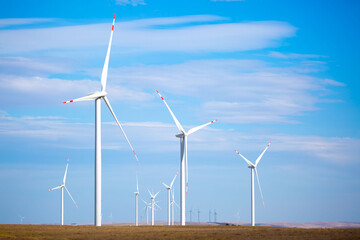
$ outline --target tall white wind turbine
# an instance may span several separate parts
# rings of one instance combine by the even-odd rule
[[[178,173],[179,172],[177,172],[172,181],[170,185],[168,185],[161,181],[161,182],[165,187],[168,191],[168,223],[169,227],[171,224],[170,215],[171,215],[170,212],[170,207],[171,203],[170,202],[170,198],[171,190],[172,190],[175,179],[177,177]]]
[[[112,40],[115,20],[115,14],[114,16],[109,43],[101,77],[101,90],[94,93],[91,93],[86,96],[72,100],[66,101],[62,103],[69,103],[73,102],[84,101],[95,100],[95,226],[101,226],[101,189],[101,100],[102,98],[108,107],[116,122],[133,152],[136,159],[139,162],[134,150],[123,129],[116,116],[113,110],[107,97],[106,87],[108,70],[109,59]]]
[[[161,190],[160,190],[155,194],[151,193],[149,189],[147,189],[150,195],[151,199],[151,210],[152,212],[151,225],[154,225],[155,209],[155,203],[156,205],[155,200],[156,196],[158,195]]]
[[[264,150],[256,160],[254,164],[247,159],[237,151],[235,149],[235,152],[239,155],[247,162],[249,166],[247,167],[251,169],[251,225],[254,226],[255,226],[255,205],[254,186],[254,171],[256,175],[259,188],[262,199],[263,206],[265,207],[264,201],[263,197],[259,180],[257,170],[257,166],[264,154],[269,147],[271,143],[270,141],[269,143]]]
[[[177,127],[181,133],[175,136],[179,138],[180,138],[180,225],[185,225],[185,191],[186,193],[185,186],[185,180],[186,182],[186,189],[188,186],[188,172],[187,149],[187,137],[191,134],[217,121],[218,120],[214,120],[205,124],[192,128],[187,132],[185,131],[173,113],[168,105],[165,100],[157,90],[156,91],[161,98],[168,109]],[[186,172],[186,181],[185,178],[185,170]]]
[[[69,159],[68,159],[65,172],[63,179],[63,181],[62,185],[60,185],[51,189],[48,190],[50,191],[58,189],[61,189],[61,225],[64,225],[64,204],[63,200],[64,190],[64,188],[74,203],[76,207],[78,207],[75,201],[66,187],[65,183],[66,181],[67,172],[69,163]]]
[[[136,173],[136,179],[137,189],[135,193],[134,191],[135,197],[135,225],[138,226],[138,201],[139,195],[138,180],[138,176]]]

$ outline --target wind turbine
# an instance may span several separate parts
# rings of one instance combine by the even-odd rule
[[[139,195],[138,180],[138,176],[136,173],[136,179],[137,189],[135,193],[134,191],[135,197],[135,225],[138,226],[138,201]]]
[[[173,187],[174,182],[176,177],[177,177],[178,173],[179,172],[177,172],[172,181],[170,185],[170,186],[161,181],[161,183],[165,186],[168,191],[168,223],[169,227],[171,225],[170,220],[170,194]]]
[[[155,199],[158,194],[161,190],[160,190],[155,194],[151,193],[149,189],[147,188],[148,191],[151,197],[151,206],[152,214],[151,225],[154,225],[154,220],[155,206],[156,202],[155,204]]]
[[[171,204],[172,210],[172,225],[174,225],[174,215],[175,217],[174,212],[174,205],[176,205],[176,207],[180,208],[178,204],[175,202],[174,193],[174,187],[173,187],[171,192],[172,198]]]
[[[58,186],[48,190],[50,191],[58,189],[61,189],[61,225],[64,225],[64,204],[63,200],[64,190],[64,188],[74,203],[76,207],[78,207],[75,201],[72,197],[70,193],[66,187],[65,183],[66,181],[67,172],[69,163],[69,159],[68,159],[65,172],[63,179],[63,184]]]
[[[263,205],[265,207],[264,201],[263,197],[259,180],[257,170],[257,166],[259,162],[263,156],[266,151],[269,147],[271,143],[270,141],[269,143],[264,150],[256,160],[254,164],[247,159],[237,151],[235,149],[235,152],[239,155],[247,162],[249,166],[247,167],[251,169],[251,225],[254,226],[255,226],[255,206],[254,187],[254,170],[256,175],[259,188],[262,199]]]
[[[185,168],[186,170],[186,187],[188,187],[188,172],[187,149],[187,137],[191,134],[217,121],[218,120],[214,120],[205,124],[192,128],[187,132],[185,131],[173,113],[168,105],[165,100],[157,90],[156,91],[161,98],[168,109],[177,127],[181,133],[175,136],[179,138],[180,138],[180,213],[180,223],[181,225],[185,225],[185,217],[186,219],[185,212]]]
[[[145,204],[146,214],[146,223],[148,226],[148,209],[151,208],[151,203],[148,203],[141,198],[140,198],[144,203]]]
[[[19,216],[20,220],[20,224],[23,224],[23,219],[26,218],[20,215]]]
[[[130,147],[132,150],[135,157],[139,164],[140,164],[134,150],[127,137],[113,110],[107,97],[106,87],[108,70],[109,59],[112,40],[115,20],[115,14],[114,16],[109,43],[101,77],[101,90],[94,93],[91,93],[86,96],[72,100],[66,101],[62,103],[70,103],[74,102],[83,101],[95,100],[95,226],[101,226],[101,170],[101,98],[105,102],[123,134]]]

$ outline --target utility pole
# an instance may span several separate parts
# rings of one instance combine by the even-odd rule
[[[216,220],[217,217],[217,213],[215,209],[214,211],[214,222],[217,222],[217,218]]]
[[[211,222],[211,210],[209,210],[209,222]]]

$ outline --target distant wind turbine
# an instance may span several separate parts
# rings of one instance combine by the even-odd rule
[[[23,224],[23,220],[25,217],[19,215],[20,220],[20,224]]]
[[[48,190],[50,191],[58,189],[61,189],[61,225],[64,225],[64,204],[63,200],[64,190],[64,188],[74,203],[76,207],[78,207],[75,201],[66,187],[65,183],[66,181],[68,167],[69,163],[69,159],[68,159],[65,172],[63,179],[63,184],[58,186]]]
[[[96,91],[98,92],[88,94],[87,96],[68,101],[62,103],[70,103],[74,102],[83,101],[95,100],[95,225],[100,227],[102,222],[101,218],[102,214],[101,209],[101,99],[103,99],[108,107],[116,122],[133,152],[134,155],[139,164],[140,164],[133,148],[115,114],[113,110],[107,97],[106,87],[108,70],[109,59],[110,53],[113,34],[115,19],[115,14],[114,16],[109,43],[101,77],[101,91]]]
[[[181,133],[175,136],[179,138],[180,138],[180,173],[180,223],[181,225],[185,225],[185,217],[186,219],[185,212],[185,168],[186,170],[186,189],[188,186],[188,172],[187,149],[187,137],[191,134],[217,121],[218,120],[214,120],[205,124],[192,128],[187,132],[185,131],[177,119],[168,105],[165,100],[157,90],[156,91],[163,101],[170,113],[178,129]]]
[[[171,191],[172,199],[171,203],[172,211],[172,225],[174,225],[174,215],[175,217],[174,212],[174,206],[177,206],[175,207],[180,208],[178,204],[175,202],[174,191],[174,186]]]
[[[263,197],[259,180],[257,170],[257,166],[259,162],[263,156],[266,151],[269,147],[271,143],[270,141],[269,143],[265,149],[256,160],[254,164],[247,159],[237,151],[235,149],[235,152],[239,155],[247,162],[249,166],[247,167],[251,169],[251,225],[254,226],[255,226],[255,205],[254,186],[254,170],[256,175],[259,188],[262,200],[263,206],[265,207],[264,201]]]
[[[170,212],[170,207],[171,203],[170,202],[170,198],[171,190],[172,190],[175,179],[177,177],[178,173],[179,172],[177,172],[172,181],[170,185],[170,186],[161,181],[161,183],[165,186],[168,191],[168,223],[169,227],[171,224],[170,215],[171,215]]]
[[[135,225],[138,226],[138,201],[139,195],[138,180],[138,176],[136,173],[136,181],[137,189],[135,193],[134,191],[135,197]]]
[[[148,203],[141,198],[140,198],[144,203],[145,204],[146,216],[146,223],[148,226],[148,209],[150,208],[151,210],[151,203]]]
[[[155,200],[156,196],[158,195],[161,190],[159,190],[156,194],[149,192],[151,191],[147,188],[148,191],[151,197],[151,208],[152,212],[151,225],[154,225],[155,209],[155,203],[156,205]]]

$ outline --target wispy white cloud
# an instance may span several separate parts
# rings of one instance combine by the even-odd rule
[[[2,28],[10,26],[23,25],[27,25],[51,22],[55,20],[51,18],[9,18],[7,19],[0,19],[0,28]]]
[[[190,137],[189,141],[191,151],[219,151],[232,152],[234,147],[250,158],[259,155],[270,139],[272,142],[271,151],[278,152],[282,152],[287,154],[287,164],[302,163],[302,162],[321,161],[344,165],[358,162],[358,156],[360,151],[357,147],[360,143],[360,139],[355,138],[341,137],[303,136],[298,135],[280,134],[270,134],[271,136],[250,131],[229,130],[221,129],[221,122],[215,124],[200,131]],[[29,139],[36,139],[37,143],[52,146],[64,148],[92,149],[94,140],[93,131],[94,126],[93,123],[70,123],[60,117],[54,116],[38,116],[12,117],[1,111],[0,118],[0,137],[8,139],[15,136],[18,141]],[[123,126],[138,153],[171,152],[178,151],[178,140],[175,136],[177,130],[174,124],[170,124],[159,122],[124,122]],[[115,123],[111,122],[103,122],[103,141],[104,149],[113,150],[127,150],[128,147]],[[189,128],[194,126],[183,126]]]
[[[57,105],[63,102],[63,101],[73,99],[87,95],[88,93],[100,90],[100,82],[97,80],[66,80],[57,78],[53,78],[30,76],[0,75],[0,90],[2,93],[0,96],[0,106],[10,107],[13,106],[46,106]],[[114,86],[108,91],[111,101],[123,100],[124,101],[146,101],[151,99],[154,97],[144,92],[128,89],[120,85],[118,86]]]
[[[268,56],[276,58],[289,59],[312,59],[323,58],[327,56],[318,55],[314,54],[307,54],[289,53],[283,53],[274,51],[270,51],[272,52],[269,52]]]
[[[275,46],[284,39],[295,35],[296,28],[285,22],[266,21],[237,23],[221,23],[205,24],[206,22],[223,19],[221,17],[209,15],[198,15],[196,16],[184,16],[176,18],[152,19],[139,20],[127,22],[116,23],[113,45],[131,51],[139,51],[143,52],[154,51],[217,52],[240,51],[259,49]],[[109,24],[93,24],[89,25],[45,28],[32,29],[0,30],[0,53],[14,54],[21,52],[27,52],[43,50],[74,49],[82,49],[95,46],[102,46],[107,44],[109,32]],[[171,26],[179,23],[187,23],[187,26]],[[199,22],[203,22],[203,24],[192,25]],[[116,33],[124,37],[116,37]],[[157,28],[160,23],[163,27]],[[169,25],[168,28],[164,26]]]
[[[32,76],[35,75],[42,76],[50,74],[60,73],[64,74],[69,73],[74,71],[73,66],[71,60],[57,59],[46,57],[39,58],[19,57],[0,57],[0,73],[4,74],[23,75],[21,76],[28,75]]]
[[[313,111],[317,109],[316,104],[324,100],[330,92],[329,88],[333,86],[343,86],[343,84],[334,80],[315,77],[308,74],[299,73],[293,66],[279,67],[264,61],[254,60],[219,59],[215,60],[205,60],[191,61],[179,64],[167,65],[152,65],[136,67],[123,67],[111,70],[109,75],[112,79],[112,83],[116,85],[126,85],[130,88],[143,85],[143,89],[160,89],[164,94],[171,93],[194,97],[199,100],[204,101],[201,115],[205,118],[218,118],[225,122],[232,123],[294,123],[291,116],[299,116],[308,111]],[[296,66],[301,68],[301,64]]]
[[[130,5],[134,6],[141,5],[146,5],[144,1],[145,0],[116,0],[116,4],[121,5]]]

